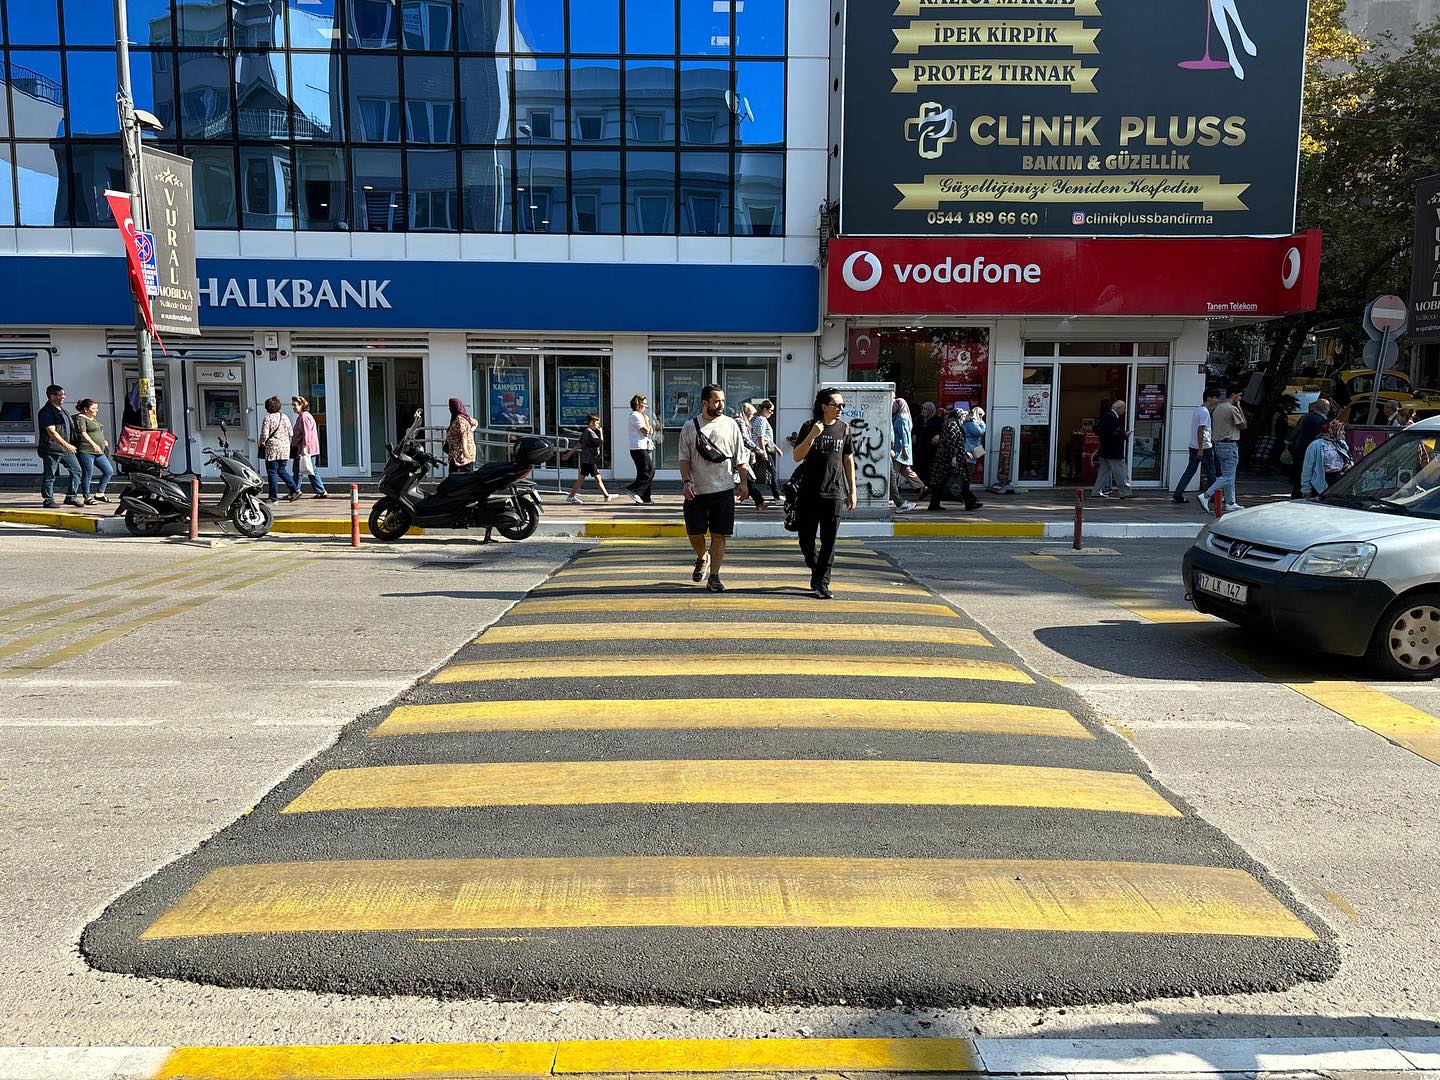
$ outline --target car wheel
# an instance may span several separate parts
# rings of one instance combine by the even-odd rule
[[[1432,678],[1440,673],[1440,592],[1426,592],[1412,595],[1396,602],[1387,609],[1377,625],[1370,649],[1371,659],[1389,677],[1415,680]]]

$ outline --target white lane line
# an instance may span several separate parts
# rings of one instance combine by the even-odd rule
[[[402,688],[409,686],[414,680],[409,676],[399,676],[389,679],[320,680],[308,680],[303,685],[313,688],[372,688],[385,689],[397,687]]]
[[[184,685],[193,688],[204,684],[166,679],[68,679],[40,678],[36,677],[12,681],[11,686],[20,689],[30,688],[41,689],[45,688],[72,689],[95,688],[120,688],[131,689],[160,688]]]
[[[138,727],[157,726],[167,721],[163,719],[121,718],[6,718],[0,720],[0,727]]]

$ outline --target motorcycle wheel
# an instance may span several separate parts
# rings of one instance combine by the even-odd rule
[[[375,538],[388,542],[398,540],[408,532],[412,524],[411,516],[403,505],[386,497],[376,502],[369,516],[369,530]]]
[[[539,514],[535,507],[530,502],[522,500],[519,505],[520,522],[515,526],[497,525],[496,530],[507,539],[514,541],[520,541],[528,538],[534,534],[539,524]]]
[[[124,516],[126,528],[133,536],[149,538],[160,535],[166,525],[165,519],[142,517],[128,510]]]
[[[268,534],[273,525],[273,513],[269,505],[255,498],[251,497],[237,501],[231,509],[230,520],[239,533],[248,538],[261,538]]]

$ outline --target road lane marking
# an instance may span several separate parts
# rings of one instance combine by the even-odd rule
[[[729,676],[752,676],[762,669],[766,677],[807,676],[829,679],[844,677],[967,680],[980,680],[1029,684],[1034,681],[1016,666],[998,662],[956,658],[875,657],[768,653],[762,658],[752,654],[707,656],[701,655],[643,655],[509,659],[454,663],[437,672],[431,683],[440,684],[504,680],[549,679],[643,678]]]
[[[26,605],[30,608],[30,614],[0,623],[0,634],[8,634],[19,629],[53,620],[58,616],[81,610],[116,599],[115,595],[99,594],[57,606]]]
[[[531,591],[536,594],[603,592],[609,590],[648,590],[677,587],[687,592],[704,590],[704,584],[690,582],[688,575],[678,574],[672,577],[645,578],[633,580],[617,580],[611,577],[582,578],[562,581],[551,581]],[[762,590],[773,593],[787,591],[792,595],[810,595],[809,575],[800,576],[770,575],[759,577],[732,576],[727,572],[722,572],[727,584],[733,590]],[[929,591],[913,585],[873,584],[843,579],[831,583],[835,593],[874,595],[930,596]]]
[[[649,730],[781,730],[836,729],[918,731],[1091,739],[1095,736],[1065,710],[1035,706],[965,702],[823,698],[763,698],[764,709],[697,710],[693,699],[488,701],[398,706],[368,734],[378,737],[457,732]]]
[[[0,609],[0,617],[24,611],[28,612],[53,602],[66,599],[70,594],[52,594],[25,600]]]
[[[648,563],[632,567],[617,567],[599,566],[589,563],[573,564],[568,568],[557,571],[549,580],[572,578],[594,578],[605,579],[655,576],[669,579],[682,575],[688,580],[693,569],[693,562],[666,564]],[[726,560],[722,568],[722,574],[743,577],[762,575],[768,577],[794,577],[809,581],[812,573],[804,564],[793,561],[778,565],[746,564],[733,564]],[[837,567],[834,573],[852,580],[884,580],[893,581],[906,578],[903,573],[889,566],[863,567]]]
[[[1214,619],[1193,609],[1179,608],[1139,590],[1113,582],[1098,573],[1076,566],[1056,556],[1017,555],[1012,557],[1035,569],[1073,585],[1092,596],[1127,610],[1151,622],[1162,624],[1213,623]]]
[[[295,558],[289,565],[238,579],[219,587],[223,591],[234,591],[246,588],[254,584],[274,578],[299,568],[305,564],[317,561],[314,556],[302,556]]]
[[[90,611],[79,618],[64,619],[51,628],[22,636],[0,646],[0,659],[21,653],[68,635],[83,631],[89,625],[161,602],[164,598],[160,596],[142,596],[108,608]]]
[[[212,870],[140,936],[147,941],[219,935],[637,927],[870,928],[1244,936],[1312,940],[1317,936],[1248,873],[1228,868],[1116,862],[668,856],[595,858],[295,862],[230,866]]]
[[[174,1050],[151,1080],[414,1080],[488,1076],[541,1077],[550,1075],[557,1047],[555,1043],[437,1044],[404,1045],[182,1047]]]
[[[214,598],[209,596],[189,598],[177,605],[130,620],[118,627],[93,633],[84,639],[45,656],[16,667],[0,670],[0,679],[18,678],[35,671],[45,669],[98,648],[110,642],[126,636],[142,627],[186,612]],[[155,597],[145,603],[154,603]]]
[[[682,552],[677,551],[672,559],[661,555],[605,555],[583,554],[571,563],[570,567],[607,567],[619,570],[666,566],[693,566],[694,553],[687,548]],[[790,566],[803,563],[803,558],[797,549],[786,555],[742,552],[727,552],[723,565]],[[894,570],[894,564],[880,556],[857,553],[836,554],[834,566],[858,569]]]
[[[223,568],[238,569],[248,562],[266,553],[262,551],[245,551],[200,556],[186,560],[183,568],[177,571],[172,569],[146,571],[136,574],[124,575],[87,585],[86,589],[126,586],[150,588],[159,585],[182,580],[200,572]]]
[[[603,624],[606,640],[713,640],[718,636],[728,640],[816,640],[817,632],[814,622],[724,622],[722,631],[717,625],[705,623],[637,622]],[[877,641],[964,646],[989,647],[992,643],[978,631],[959,627],[895,624],[834,623],[826,626],[823,633],[826,641]],[[505,623],[492,626],[474,641],[478,645],[525,644],[535,642],[578,642],[593,646],[595,639],[594,624],[575,625],[563,623],[533,625]]]
[[[667,612],[803,612],[818,617],[834,614],[895,615],[915,615],[958,620],[958,614],[947,605],[914,601],[837,600],[825,601],[813,600],[807,594],[795,593],[770,597],[707,595],[692,595],[688,592],[664,596],[664,607]],[[557,615],[638,612],[653,612],[657,605],[657,597],[566,598],[562,599],[524,600],[511,609],[510,615]],[[723,622],[714,625],[718,635],[722,631]]]
[[[367,767],[327,771],[284,809],[285,814],[370,809],[649,804],[973,806],[1061,809],[1174,817],[1182,815],[1139,775],[1061,768],[987,764],[826,760],[643,760],[418,765]]]

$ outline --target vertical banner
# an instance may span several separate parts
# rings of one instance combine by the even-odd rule
[[[1407,338],[1412,344],[1440,342],[1440,174],[1420,180],[1417,186],[1416,207],[1417,211],[1411,294],[1411,323]]]
[[[849,426],[854,447],[857,491],[857,508],[853,515],[858,518],[887,518],[890,513],[891,454],[893,430],[892,421],[895,383],[861,382],[857,383],[823,383],[822,388],[838,390],[843,394],[846,405],[843,415]]]
[[[147,221],[154,238],[154,255],[158,279],[158,291],[153,302],[155,327],[164,333],[197,336],[201,334],[198,313],[199,298],[195,246],[194,198],[191,163],[189,159],[144,146],[141,152],[141,168]]]
[[[156,327],[152,305],[144,274],[144,260],[140,245],[142,235],[136,231],[131,208],[131,198],[128,193],[107,190],[105,196],[121,232],[127,264],[127,273],[132,293],[139,306],[146,328],[154,335],[164,351],[164,345]]]
[[[488,402],[489,426],[493,428],[511,427],[527,429],[531,427],[531,369],[526,368],[490,368],[488,374]]]
[[[594,367],[557,367],[558,390],[557,425],[563,428],[581,428],[585,426],[589,414],[603,415],[601,408],[601,369]]]

